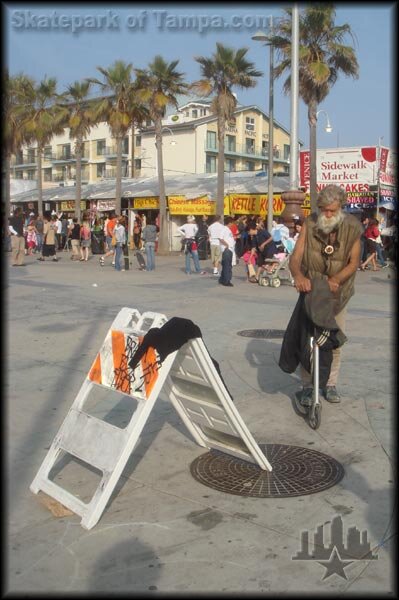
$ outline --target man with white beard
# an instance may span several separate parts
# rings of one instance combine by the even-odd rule
[[[362,231],[361,224],[354,216],[344,212],[342,208],[346,203],[346,194],[343,189],[335,185],[328,185],[319,194],[317,204],[320,212],[309,215],[304,222],[293,252],[290,259],[290,269],[297,291],[305,293],[310,292],[312,288],[312,280],[323,278],[327,280],[329,288],[336,300],[336,309],[335,320],[341,331],[345,333],[346,310],[348,301],[354,293],[354,281],[360,258],[361,245],[360,238]],[[340,364],[340,347],[333,351],[333,357],[329,378],[326,386],[322,391],[327,401],[335,403],[341,402],[336,387]],[[301,376],[303,387],[301,395],[301,402],[305,407],[310,405],[313,391],[312,376],[302,367]]]

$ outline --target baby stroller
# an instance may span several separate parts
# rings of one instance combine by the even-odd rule
[[[258,281],[259,285],[264,286],[268,286],[278,288],[283,280],[289,281],[290,285],[294,285],[294,281],[289,268],[289,258],[294,248],[295,243],[292,237],[281,241],[285,251],[282,253],[275,254],[273,259],[266,259],[263,266],[263,271],[260,273]]]

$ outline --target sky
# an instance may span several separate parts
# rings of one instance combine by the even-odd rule
[[[123,3],[32,3],[2,2],[4,59],[11,75],[24,72],[39,81],[46,76],[57,77],[59,92],[65,91],[67,84],[89,77],[101,77],[96,66],[108,67],[117,59],[131,62],[135,68],[145,68],[158,53],[167,61],[179,60],[177,69],[184,73],[188,83],[200,79],[200,67],[193,56],[212,56],[218,42],[235,49],[248,47],[247,58],[263,73],[254,88],[247,90],[233,89],[242,105],[256,105],[267,114],[269,101],[269,49],[263,43],[250,39],[257,30],[267,31],[271,16],[278,20],[289,3],[263,3],[233,4],[230,9],[227,3]],[[341,75],[328,96],[318,108],[325,112],[318,114],[317,143],[320,148],[375,146],[395,147],[394,97],[394,61],[395,51],[393,29],[396,19],[396,2],[336,4],[336,25],[349,24],[355,36],[354,42],[349,37],[345,42],[354,44],[359,66],[359,78],[355,80]],[[274,82],[274,119],[290,130],[291,97],[283,93],[283,77]],[[306,105],[299,99],[299,117],[298,136],[305,149],[309,147],[309,133]],[[333,129],[332,133],[325,133],[326,112]]]

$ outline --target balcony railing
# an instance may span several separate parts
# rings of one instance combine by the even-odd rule
[[[116,146],[111,146],[113,147],[107,147],[103,149],[102,156],[110,158],[116,158],[117,154],[117,150]],[[128,157],[128,150],[127,152],[125,148],[122,148],[122,156],[124,157]]]
[[[225,155],[240,156],[263,159],[268,158],[269,154],[267,146],[261,148],[244,144],[239,144],[231,145],[225,144],[225,150],[224,148]],[[218,147],[205,141],[205,152],[211,152],[218,153]],[[276,148],[273,152],[273,159],[283,160],[289,163],[289,159],[284,159],[280,158],[280,150]]]
[[[112,179],[116,178],[116,168],[112,168],[114,169],[107,169],[103,175],[101,176],[104,177],[106,179]],[[130,177],[130,170],[124,169],[122,167],[122,177],[126,178],[129,177]]]
[[[67,162],[71,161],[72,162],[76,161],[76,154],[72,153],[58,153],[53,155],[52,155],[51,159],[47,157],[47,160],[51,160],[51,162]],[[82,161],[86,162],[90,159],[89,158],[88,154],[84,153],[83,153],[81,157]]]
[[[26,155],[24,156],[20,156],[12,157],[10,164],[11,167],[23,167],[29,165],[36,165],[37,163],[37,157],[34,155]]]

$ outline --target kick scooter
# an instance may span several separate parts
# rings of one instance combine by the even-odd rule
[[[311,428],[316,430],[320,426],[321,420],[321,412],[322,406],[319,397],[319,347],[313,336],[310,340],[313,356],[313,389],[312,402],[309,407],[303,406],[300,401],[300,395],[295,394],[295,404],[300,412],[308,417],[308,422]]]

